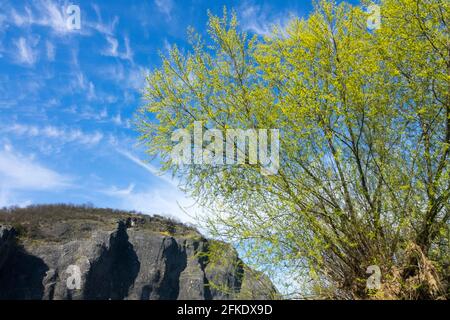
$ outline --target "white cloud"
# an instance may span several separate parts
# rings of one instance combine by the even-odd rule
[[[72,183],[73,179],[69,176],[63,175],[37,162],[33,156],[25,156],[15,151],[10,144],[6,143],[0,151],[0,207],[5,207],[14,205],[20,207],[29,206],[32,202],[28,199],[24,199],[21,192],[38,191],[60,191],[72,187]]]
[[[3,188],[0,188],[0,207],[7,207],[13,205],[15,202],[10,193],[10,191]]]
[[[97,75],[105,79],[112,79],[123,89],[131,89],[141,91],[144,87],[145,83],[145,79],[149,72],[149,70],[139,65],[133,63],[127,68],[124,67],[122,63],[119,63],[100,68],[97,69]],[[127,92],[123,93],[127,95]]]
[[[3,207],[16,206],[20,207],[24,207],[28,206],[32,204],[32,200],[23,199],[15,192],[13,192],[7,188],[6,188],[0,184],[0,208]]]
[[[88,84],[88,88],[87,97],[89,101],[93,100],[97,98],[95,88],[95,86],[90,80]]]
[[[116,38],[109,36],[107,36],[106,39],[109,45],[110,45],[108,49],[104,52],[105,55],[114,56],[114,57],[118,56],[118,41]]]
[[[50,1],[40,1],[37,8],[40,14],[39,17],[40,17],[36,22],[41,25],[51,27],[55,32],[60,33],[65,33],[72,30],[68,29],[66,23],[67,18],[64,12],[62,11],[64,7],[57,6],[54,2]]]
[[[186,197],[175,188],[168,188],[148,189],[141,191],[136,191],[135,184],[130,184],[128,187],[121,189],[114,186],[110,188],[106,189],[101,192],[115,199],[119,199],[119,208],[125,210],[135,210],[143,213],[163,215],[176,218],[185,223],[191,223],[195,222],[194,216],[199,212],[199,207],[195,205],[194,201]]]
[[[21,26],[30,24],[33,20],[31,10],[27,5],[24,9],[25,13],[24,11],[22,14],[19,13],[14,9],[11,10],[10,16],[13,23],[18,26]]]
[[[268,36],[273,35],[273,28],[276,27],[283,31],[291,17],[292,17],[292,13],[288,12],[280,12],[278,11],[275,15],[269,7],[259,5],[245,0],[238,10],[239,18],[240,23],[243,30],[252,32],[262,36]]]
[[[102,191],[104,193],[110,196],[117,197],[129,196],[133,191],[135,187],[135,185],[134,184],[130,184],[127,188],[123,189],[120,189],[115,186],[112,187]]]
[[[49,138],[56,139],[64,143],[72,143],[72,142],[84,145],[91,146],[97,145],[104,137],[102,133],[98,131],[91,133],[85,133],[79,129],[69,128],[60,128],[53,126],[47,126],[41,127],[32,125],[16,124],[0,127],[0,132],[11,133],[22,136],[26,136],[33,137],[39,136]]]
[[[7,190],[48,190],[63,189],[69,187],[71,182],[70,178],[62,175],[38,163],[32,158],[23,156],[15,152],[10,147],[6,147],[0,151],[0,185],[3,194],[2,197],[10,191]],[[2,201],[7,202],[4,198]]]
[[[129,38],[126,35],[124,38],[125,52],[121,55],[122,59],[128,60],[132,61],[133,57],[133,51],[131,50]]]
[[[97,16],[97,21],[95,22],[87,21],[86,23],[87,27],[92,29],[102,34],[111,36],[115,34],[114,33],[116,26],[119,22],[119,18],[116,16],[108,23],[103,23],[103,21],[100,9],[98,5],[94,4],[92,4],[92,6]]]
[[[157,187],[151,187],[139,190],[134,183],[130,183],[127,187],[122,188],[114,186],[103,189],[100,192],[120,201],[118,207],[124,210],[134,210],[148,214],[157,214],[171,217],[175,217],[181,221],[187,223],[191,223],[195,222],[195,217],[201,210],[194,200],[187,197],[177,188],[177,181],[165,175],[161,175],[158,169],[152,165],[142,161],[128,151],[121,149],[116,149],[116,151],[128,159],[148,172],[153,176],[165,182],[167,184],[158,184]],[[118,143],[116,141],[111,141],[112,146]]]
[[[165,15],[166,15],[167,19],[171,20],[171,15],[173,8],[174,5],[172,0],[155,0],[154,2],[158,10]]]
[[[145,68],[141,66],[133,66],[129,71],[127,77],[127,85],[132,88],[138,90],[142,90],[144,86],[145,82],[145,79],[149,72],[148,69]]]
[[[79,90],[86,92],[87,90],[87,96],[88,100],[93,100],[97,98],[95,90],[95,86],[87,77],[82,70],[78,60],[78,50],[75,48],[71,50],[72,63],[71,64],[73,76],[69,79],[71,79],[69,88],[76,91]]]
[[[106,39],[109,45],[108,49],[103,50],[102,54],[108,56],[117,57],[124,60],[128,60],[132,62],[133,60],[133,52],[130,46],[130,42],[128,37],[126,35],[123,40],[124,44],[124,51],[122,52],[119,51],[119,42],[115,37],[111,36],[106,36]]]
[[[120,149],[116,149],[116,151],[124,156],[136,164],[143,168],[154,176],[155,176],[164,181],[170,185],[176,188],[177,188],[178,184],[176,180],[171,178],[166,175],[161,175],[160,171],[154,166],[148,163],[146,163],[141,160],[137,157],[129,152],[125,150]]]
[[[112,20],[106,23],[103,22],[100,10],[98,6],[94,4],[92,6],[97,15],[97,20],[93,21],[87,20],[87,15],[85,14],[86,6],[80,6],[80,29],[75,29],[67,27],[67,21],[70,15],[66,11],[71,2],[66,0],[60,1],[43,0],[32,2],[32,6],[26,6],[20,11],[10,7],[5,9],[6,15],[5,20],[19,27],[39,26],[43,27],[47,27],[51,29],[56,36],[64,36],[73,33],[84,36],[88,36],[95,32],[105,35],[113,35],[115,28],[119,21],[118,17],[114,16]]]
[[[117,115],[112,118],[113,123],[114,123],[119,126],[123,124],[122,120],[121,115],[119,112]]]
[[[86,89],[88,81],[87,81],[85,76],[83,72],[79,69],[77,70],[75,70],[75,74],[73,79],[74,79],[73,83],[75,87],[83,90]]]
[[[26,6],[23,12],[19,12],[15,9],[11,9],[10,16],[12,22],[18,27],[35,25],[49,27],[57,34],[65,34],[69,32],[73,32],[74,30],[69,29],[66,24],[67,18],[65,12],[63,11],[66,6],[61,5],[49,0],[45,0],[43,1],[38,1],[33,3],[33,7]]]
[[[99,109],[97,105],[93,107],[90,105],[83,105],[80,107],[76,105],[72,105],[64,109],[64,113],[65,112],[77,118],[77,120],[94,120],[98,122],[103,122],[109,121],[108,116],[108,111],[106,107]],[[96,97],[97,101],[108,101],[109,97],[108,96],[102,97]]]
[[[34,49],[34,48],[39,40],[37,39],[27,39],[23,37],[18,38],[20,39],[14,41],[17,51],[16,57],[16,61],[21,64],[32,65],[34,65],[37,60],[38,55],[37,50]]]

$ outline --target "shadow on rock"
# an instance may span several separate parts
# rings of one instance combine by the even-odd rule
[[[118,230],[111,235],[109,248],[105,248],[99,259],[92,264],[91,268],[86,277],[85,294],[85,299],[100,300],[124,300],[128,295],[129,289],[134,283],[140,269],[140,263],[132,244],[128,240],[128,236],[125,224],[119,223]]]
[[[17,300],[38,300],[42,299],[44,292],[43,280],[46,274],[49,269],[43,260],[26,252],[22,247],[16,246],[10,253],[8,258],[0,271],[0,299]]]

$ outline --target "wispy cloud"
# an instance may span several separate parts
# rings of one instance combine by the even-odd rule
[[[107,56],[117,57],[121,59],[128,60],[132,62],[133,60],[133,52],[130,45],[129,37],[125,36],[123,42],[124,49],[123,51],[119,51],[119,42],[115,37],[111,36],[106,36],[106,40],[107,40],[109,46],[102,53]]]
[[[38,53],[36,49],[35,51],[35,47],[39,41],[40,40],[36,38],[32,39],[27,39],[23,37],[20,37],[20,38],[14,41],[17,50],[16,55],[16,62],[17,62],[21,64],[31,65],[29,66],[34,65],[37,60],[38,56]]]
[[[153,175],[164,181],[170,185],[174,187],[177,187],[178,183],[176,180],[171,178],[166,175],[161,175],[161,173],[159,169],[152,165],[148,163],[144,162],[134,155],[128,151],[121,149],[116,149],[116,151],[144,169]]]
[[[32,204],[32,200],[25,200],[21,197],[15,192],[14,192],[7,187],[1,184],[0,185],[0,207],[7,207],[12,206],[25,207]]]
[[[269,7],[254,3],[250,1],[244,1],[238,9],[239,19],[242,29],[262,36],[268,36],[273,35],[273,31],[274,27],[281,29],[281,32],[286,26],[293,14],[289,11],[285,11],[276,13]]]
[[[130,184],[128,187],[120,189],[115,186],[106,189],[101,192],[115,199],[119,199],[119,208],[127,210],[134,210],[148,214],[154,214],[163,215],[176,218],[184,222],[195,222],[194,216],[198,212],[199,208],[195,204],[194,200],[188,199],[180,192],[173,188],[151,188],[137,191],[134,184]]]
[[[131,184],[126,188],[124,189],[120,189],[115,186],[113,186],[109,188],[102,191],[104,193],[110,196],[117,197],[122,197],[131,195],[135,187],[135,184]]]
[[[153,165],[144,162],[127,150],[117,148],[116,151],[123,156],[148,172],[152,175],[165,182],[167,184],[157,184],[157,187],[144,187],[144,189],[140,189],[136,187],[135,183],[131,183],[127,186],[122,188],[115,186],[104,188],[100,192],[114,199],[118,199],[120,208],[126,210],[134,210],[149,214],[159,214],[174,217],[184,222],[195,222],[194,216],[199,213],[201,209],[194,200],[189,198],[178,189],[176,180],[166,175],[161,175],[160,171]]]
[[[62,35],[73,31],[66,26],[67,17],[64,11],[65,6],[49,0],[45,0],[43,1],[38,1],[33,3],[33,6],[26,6],[21,12],[13,8],[10,12],[10,19],[12,23],[19,27],[35,25],[51,28],[56,34]]]
[[[104,52],[105,55],[114,56],[118,56],[118,40],[115,38],[111,36],[107,36],[106,39],[109,45],[109,48],[106,50]]]
[[[103,22],[101,11],[98,5],[92,3],[92,7],[96,13],[97,19],[96,21],[87,21],[86,24],[87,27],[92,29],[102,34],[112,36],[114,35],[116,26],[119,22],[119,17],[114,15],[113,19],[106,23]]]
[[[129,36],[125,36],[124,38],[125,52],[121,54],[121,58],[124,59],[132,61],[133,57],[133,52],[130,46]]]
[[[3,20],[12,24],[18,27],[30,27],[34,26],[47,27],[57,36],[65,36],[73,33],[84,36],[89,36],[94,33],[98,33],[105,35],[113,36],[116,27],[119,21],[118,16],[114,16],[111,20],[104,22],[99,7],[94,4],[90,5],[97,15],[97,20],[88,20],[87,10],[91,9],[87,6],[80,5],[80,15],[81,28],[77,29],[69,28],[67,22],[70,15],[66,11],[71,2],[66,0],[62,1],[58,0],[43,0],[39,1],[33,1],[31,4],[19,9],[14,8],[10,6],[5,8],[5,12]]]
[[[122,118],[120,113],[116,113],[118,114],[112,118],[113,123],[114,123],[119,126],[121,126],[123,123]]]
[[[154,2],[158,10],[166,16],[166,18],[170,20],[171,18],[171,16],[174,5],[172,0],[154,0]]]
[[[31,157],[26,157],[14,151],[11,146],[5,145],[1,151],[0,149],[0,176],[1,186],[3,190],[48,190],[63,189],[69,187],[71,183],[71,179],[68,177],[60,174],[38,163]]]
[[[78,58],[78,50],[74,47],[71,51],[71,56],[72,60],[71,67],[73,75],[70,79],[70,86],[65,87],[64,89],[70,88],[70,90],[77,92],[81,92],[85,93],[87,100],[90,101],[97,100],[98,96],[96,90],[95,84],[91,81],[89,79],[85,72],[80,65]]]
[[[13,198],[10,191],[5,188],[1,186],[0,187],[0,207],[7,207],[15,204],[17,200]]]
[[[132,68],[128,69],[128,74],[124,77],[126,77],[126,83],[129,87],[134,89],[137,90],[142,90],[145,83],[145,79],[149,72],[149,70],[148,69],[138,65],[134,65]]]
[[[127,69],[121,62],[117,62],[119,63],[109,65],[98,69],[96,71],[99,77],[106,79],[112,79],[119,86],[124,90],[131,89],[139,91],[143,89],[145,82],[146,75],[148,75],[149,71],[148,69],[144,67],[137,64],[133,63]]]
[[[101,132],[97,131],[90,133],[85,133],[79,129],[69,128],[61,128],[53,126],[38,126],[23,124],[16,124],[4,126],[0,126],[0,132],[9,133],[21,136],[36,137],[43,137],[47,138],[56,139],[64,143],[70,143],[72,142],[84,145],[91,146],[97,145],[103,138],[104,136]]]
[[[29,6],[25,6],[23,12],[19,12],[15,9],[10,10],[10,18],[13,23],[18,26],[22,26],[32,24],[33,20],[32,14],[31,10]]]

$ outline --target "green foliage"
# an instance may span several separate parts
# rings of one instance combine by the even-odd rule
[[[257,39],[239,31],[237,18],[225,11],[222,18],[210,15],[208,44],[191,30],[190,35],[191,51],[184,53],[175,47],[157,70],[148,77],[145,95],[148,104],[141,109],[138,123],[142,141],[146,144],[150,155],[160,157],[165,171],[169,171],[181,178],[183,188],[212,213],[204,217],[212,233],[225,239],[241,243],[258,266],[289,266],[300,274],[306,269],[312,277],[314,288],[320,287],[327,297],[352,298],[368,298],[364,280],[366,267],[377,263],[386,277],[402,268],[402,280],[414,276],[417,272],[403,265],[417,265],[417,258],[406,259],[403,252],[413,242],[441,271],[440,278],[448,282],[450,195],[449,157],[450,149],[450,5],[448,1],[432,0],[384,0],[381,4],[381,29],[371,31],[367,29],[367,13],[344,2],[338,5],[331,1],[316,1],[314,12],[306,19],[293,19],[285,30],[275,30],[272,36]],[[192,128],[194,121],[203,121],[205,128],[229,129],[277,128],[281,130],[281,164],[277,175],[263,177],[257,165],[238,166],[178,165],[170,160],[172,131],[181,128]],[[436,297],[435,293],[422,292],[418,298]]]

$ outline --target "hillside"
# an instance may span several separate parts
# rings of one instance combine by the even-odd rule
[[[151,216],[109,209],[101,209],[84,206],[58,205],[45,205],[0,210],[0,299],[130,299],[135,300],[164,299],[273,299],[277,294],[276,290],[267,277],[247,267],[239,258],[236,252],[231,246],[221,242],[206,239],[194,228],[160,216]]]

